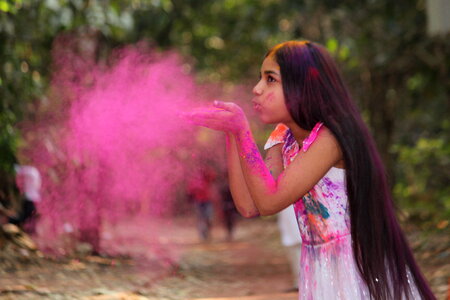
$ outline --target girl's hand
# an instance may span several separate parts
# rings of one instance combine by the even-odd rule
[[[194,111],[184,114],[187,121],[196,125],[206,127],[215,130],[222,131],[226,133],[230,133],[236,135],[248,129],[249,128],[248,121],[242,109],[236,103],[228,102],[214,101],[213,107],[201,108],[195,109]]]

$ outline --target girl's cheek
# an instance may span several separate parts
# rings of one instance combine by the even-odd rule
[[[274,98],[274,94],[272,91],[271,94],[270,92],[264,100],[265,103],[269,103],[273,102]]]

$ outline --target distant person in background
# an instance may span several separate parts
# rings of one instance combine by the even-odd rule
[[[197,226],[199,233],[200,237],[203,241],[207,241],[210,237],[210,232],[212,224],[213,213],[212,192],[212,182],[214,178],[213,174],[209,170],[203,169],[195,176],[193,176],[188,184],[188,191],[187,191],[189,199],[194,203],[196,211],[197,219]]]
[[[223,216],[224,225],[227,233],[227,241],[229,242],[233,240],[233,234],[236,220],[237,216],[237,211],[235,207],[229,186],[227,183],[226,178],[220,188],[221,205]]]
[[[39,172],[36,167],[23,165],[22,166],[15,166],[16,176],[16,183],[21,195],[20,200],[20,211],[14,216],[9,218],[9,223],[11,223],[24,228],[27,232],[33,233],[35,228],[36,214],[36,203],[41,201],[40,191],[41,185],[41,177]]]
[[[277,216],[279,231],[280,229],[281,242],[285,249],[286,254],[290,265],[290,269],[292,274],[292,287],[285,292],[294,292],[298,291],[298,278],[300,270],[301,244],[302,241],[296,218],[294,209],[292,205],[291,205],[279,212]]]

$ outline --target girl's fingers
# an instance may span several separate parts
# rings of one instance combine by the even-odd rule
[[[195,122],[204,122],[206,123],[215,121],[216,122],[225,122],[220,118],[218,118],[216,114],[208,112],[206,113],[202,113],[196,112],[198,113],[194,113],[189,116],[189,120]]]
[[[226,131],[227,129],[228,128],[221,123],[216,120],[206,119],[192,119],[188,122],[194,125],[200,126],[208,128],[215,130]]]
[[[204,107],[200,108],[197,108],[187,114],[194,115],[214,115],[221,112],[226,112],[226,110],[221,108],[215,107]]]
[[[214,100],[213,102],[213,106],[217,108],[224,108],[224,102],[218,100]]]
[[[212,119],[225,120],[229,118],[232,114],[227,110],[219,108],[208,108],[204,109],[198,109],[190,113],[189,116],[192,118],[207,118]]]
[[[226,102],[215,100],[213,103],[214,107],[224,109],[232,112],[236,111],[237,105],[231,102]]]

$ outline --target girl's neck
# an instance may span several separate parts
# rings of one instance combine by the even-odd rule
[[[293,122],[284,125],[288,126],[297,142],[300,145],[302,145],[303,140],[307,138],[310,134],[312,132],[304,129],[303,129],[296,124],[295,122]]]

